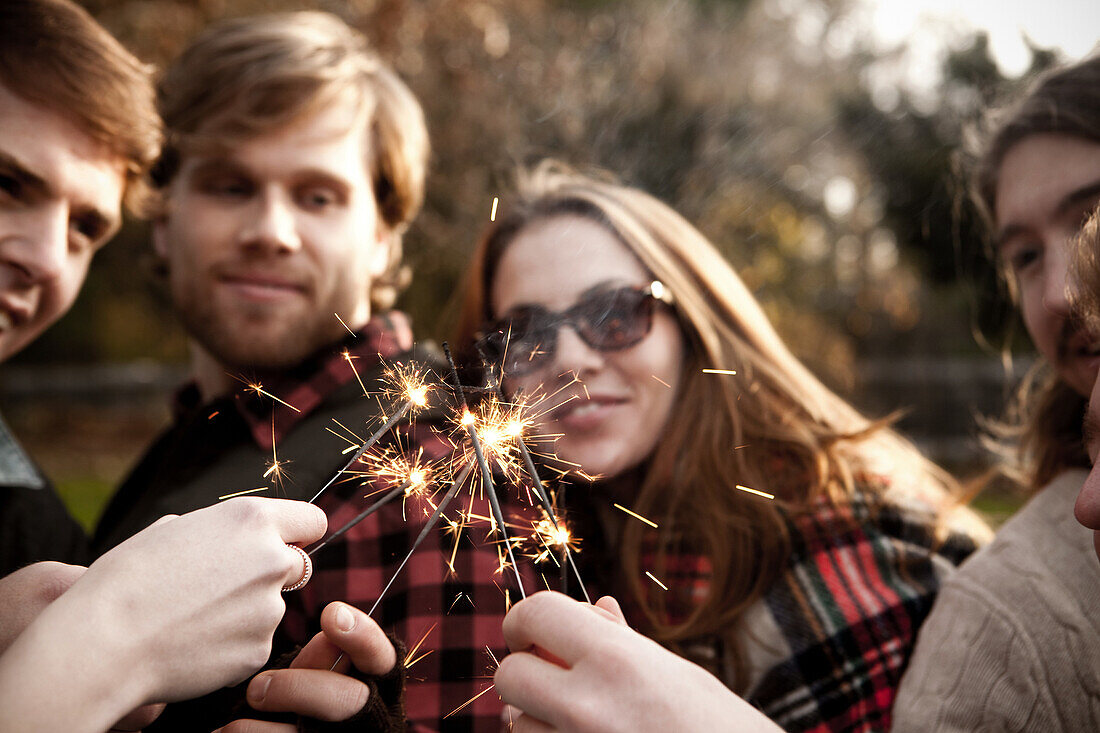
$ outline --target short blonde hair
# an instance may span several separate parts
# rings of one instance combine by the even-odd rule
[[[73,121],[76,126],[126,163],[125,204],[135,214],[145,214],[149,198],[146,175],[160,152],[162,129],[155,102],[152,69],[133,56],[84,9],[67,0],[5,0],[0,5],[0,83],[16,95]]]
[[[388,309],[409,277],[401,262],[401,236],[422,205],[429,148],[427,129],[422,108],[410,89],[369,47],[365,38],[338,18],[325,12],[304,11],[231,19],[217,23],[201,33],[168,69],[159,87],[159,103],[169,133],[165,153],[155,172],[158,185],[165,186],[178,171],[180,157],[197,145],[228,144],[267,132],[319,111],[336,100],[351,98],[360,107],[369,139],[367,166],[380,216],[392,234],[391,258],[386,273],[375,281],[371,297],[374,308]]]

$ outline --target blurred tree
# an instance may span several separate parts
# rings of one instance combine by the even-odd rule
[[[867,83],[867,69],[883,58],[862,45],[851,15],[855,0],[631,0],[627,2],[522,0],[499,3],[476,0],[317,0],[85,0],[87,7],[144,59],[163,65],[203,26],[217,17],[309,7],[332,11],[362,30],[412,87],[426,107],[434,148],[426,206],[407,238],[407,258],[416,276],[401,305],[413,314],[424,336],[445,335],[465,260],[516,165],[552,155],[580,167],[605,168],[665,199],[699,225],[741,272],[804,358],[837,385],[849,382],[855,355],[885,348],[934,348],[944,340],[945,323],[923,320],[924,308],[960,299],[925,295],[924,274],[936,288],[952,288],[956,243],[973,238],[970,218],[954,225],[951,190],[945,182],[961,125],[1005,86],[981,38],[950,56],[935,110],[919,111],[902,92],[895,107],[885,110]],[[147,228],[132,224],[98,259],[88,287],[73,314],[20,358],[25,362],[184,358],[183,341],[154,285],[136,267],[147,251]],[[970,337],[963,324],[952,341],[952,348],[964,348]],[[1037,65],[1050,62],[1037,51]]]

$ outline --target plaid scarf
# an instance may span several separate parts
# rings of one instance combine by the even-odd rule
[[[881,478],[865,478],[852,498],[840,505],[823,498],[804,513],[788,518],[793,548],[786,569],[761,600],[747,610],[736,636],[743,661],[750,668],[746,699],[786,730],[822,733],[886,731],[891,725],[890,711],[919,630],[945,577],[977,547],[971,537],[953,532],[942,542],[936,542],[933,514],[882,502],[882,488],[871,491],[870,483],[885,484]],[[662,580],[667,592],[652,583],[650,594],[663,593],[665,622],[682,623],[707,595],[713,574],[709,559],[700,554],[680,553],[664,558]],[[687,658],[707,668],[732,688],[734,681],[732,651],[721,635],[688,641],[683,646]],[[642,556],[643,568],[657,566],[656,533],[648,538]]]

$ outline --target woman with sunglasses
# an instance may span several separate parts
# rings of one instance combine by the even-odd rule
[[[522,713],[517,730],[728,730],[734,720],[770,727],[744,699],[787,730],[880,730],[889,727],[891,701],[917,632],[942,579],[988,531],[951,499],[952,482],[884,423],[865,418],[822,384],[790,353],[743,282],[704,236],[666,205],[638,190],[582,176],[549,161],[523,177],[516,203],[489,229],[474,255],[457,343],[478,343],[481,359],[500,379],[507,396],[551,395],[534,431],[557,436],[549,466],[567,472],[557,495],[583,547],[576,557],[589,590],[620,598],[625,615],[610,598],[589,606],[546,592],[517,604],[504,623],[510,649],[496,676],[497,691]]]

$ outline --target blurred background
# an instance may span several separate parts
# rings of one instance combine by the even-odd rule
[[[757,295],[799,357],[831,385],[872,415],[906,410],[899,426],[933,457],[964,478],[988,465],[977,440],[976,416],[998,414],[1012,386],[1031,361],[1026,340],[998,286],[965,192],[956,154],[983,110],[1016,93],[1051,64],[1078,59],[1095,48],[1100,8],[1094,0],[973,0],[964,3],[941,0],[506,0],[348,0],[341,2],[262,0],[83,0],[89,10],[144,60],[161,66],[212,18],[309,7],[331,11],[362,30],[422,100],[434,145],[426,204],[405,242],[414,280],[398,305],[412,314],[421,338],[445,339],[457,299],[456,284],[474,242],[516,166],[551,155],[581,167],[602,167],[668,201],[715,241]],[[168,419],[167,397],[185,373],[186,341],[143,267],[149,243],[147,225],[129,221],[120,237],[100,253],[74,311],[0,371],[0,396],[6,417],[82,521],[91,525],[116,483]],[[979,497],[978,504],[997,523],[1020,499],[1001,489]]]

